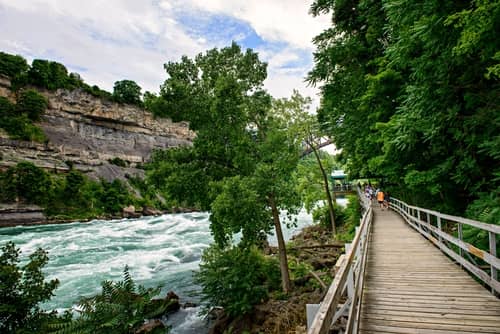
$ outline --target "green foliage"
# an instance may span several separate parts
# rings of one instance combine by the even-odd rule
[[[294,280],[305,277],[307,275],[311,272],[314,271],[313,267],[309,264],[305,262],[300,262],[297,260],[293,260],[291,261],[290,262],[290,266],[291,276],[292,280]]]
[[[250,179],[236,176],[231,178],[225,178],[216,188],[218,193],[211,205],[211,227],[215,240],[218,245],[226,246],[230,244],[232,235],[241,231],[242,233],[241,244],[257,244],[260,239],[266,235],[262,232],[269,232],[270,227],[268,221],[269,213],[265,202],[263,202],[252,183]]]
[[[2,183],[1,198],[8,200],[13,200],[17,198],[28,203],[45,203],[46,196],[50,189],[51,183],[49,175],[42,169],[29,162],[21,162],[14,167],[10,167],[3,175],[0,181]]]
[[[99,182],[91,180],[80,172],[73,169],[66,174],[56,174],[52,175],[31,163],[23,162],[9,168],[4,172],[0,172],[0,202],[14,202],[16,198],[24,202],[42,206],[48,216],[64,219],[80,219],[91,218],[107,214],[117,214],[121,212],[122,208],[138,201],[121,180],[116,180],[112,182],[100,181]],[[155,197],[154,192],[149,198]]]
[[[99,199],[102,206],[104,212],[115,213],[120,213],[122,208],[131,204],[131,199],[128,191],[124,183],[117,179],[116,179],[111,182],[102,181],[103,186],[104,190],[101,195]]]
[[[162,97],[155,94],[147,91],[148,92],[145,92],[143,97],[145,109],[150,112],[157,117],[170,117],[169,113],[168,112],[166,101]]]
[[[8,118],[13,116],[15,112],[15,105],[12,103],[6,98],[2,96],[0,96],[0,126],[3,127]]]
[[[27,115],[30,120],[35,121],[39,121],[40,117],[44,112],[48,105],[48,102],[46,98],[35,90],[30,89],[21,91],[17,99],[16,109],[18,113],[23,113]]]
[[[120,103],[126,103],[135,105],[142,106],[141,95],[141,87],[131,80],[121,80],[114,83],[113,98],[114,100]]]
[[[117,157],[107,160],[112,164],[121,167],[128,167],[128,163],[124,160],[118,157]]]
[[[96,296],[82,299],[79,303],[78,309],[79,317],[68,322],[52,326],[56,329],[53,334],[77,333],[88,334],[132,334],[144,323],[145,319],[149,319],[162,315],[166,311],[172,300],[160,299],[153,300],[153,297],[159,294],[161,287],[153,288],[146,288],[140,285],[138,287],[131,277],[127,265],[124,270],[124,280],[119,282],[107,281],[102,282],[102,292]],[[162,333],[168,333],[167,328]]]
[[[300,195],[305,208],[310,214],[318,202],[327,200],[324,187],[323,176],[315,158],[313,155],[308,155],[300,160],[298,167],[294,175],[297,190]],[[340,165],[333,156],[325,152],[321,151],[319,153],[322,164],[325,170],[330,171]]]
[[[35,86],[53,91],[59,88],[74,88],[73,85],[80,83],[68,75],[68,72],[65,66],[57,62],[40,59],[34,59],[28,72],[28,83]]]
[[[287,210],[290,215],[297,211],[300,206],[300,200],[291,181],[299,156],[299,141],[287,131],[283,118],[273,114],[271,97],[263,89],[263,82],[266,77],[266,64],[259,61],[257,54],[249,49],[245,52],[234,42],[230,47],[210,50],[191,59],[184,57],[177,63],[171,62],[165,65],[168,77],[161,89],[161,104],[162,114],[170,116],[175,120],[186,120],[197,134],[192,147],[155,153],[152,164],[148,168],[148,182],[160,189],[169,201],[186,204],[190,206],[197,205],[211,212],[211,230],[219,247],[227,246],[234,233],[243,232],[241,246],[249,247],[253,243],[260,243],[263,235],[275,225],[280,246],[283,250],[280,255],[284,291],[288,291],[289,285],[286,252],[280,231],[281,223],[278,210]]]
[[[13,55],[2,52],[0,52],[0,73],[11,78],[21,75],[27,71],[29,67],[25,59],[18,55]]]
[[[50,299],[59,283],[57,279],[46,281],[42,270],[48,261],[47,253],[41,249],[37,250],[29,256],[29,261],[24,265],[20,267],[20,250],[11,242],[9,242],[1,248],[0,261],[0,331],[3,333],[41,333],[48,320],[55,316],[42,311],[39,304]]]
[[[82,84],[82,89],[86,92],[96,97],[102,98],[108,100],[112,100],[113,96],[110,92],[105,91],[101,89],[96,85],[91,86],[85,83]]]
[[[343,211],[345,218],[345,222],[340,228],[339,232],[336,237],[338,239],[346,242],[350,242],[354,238],[356,226],[359,226],[360,222],[362,209],[361,205],[357,196],[351,195],[348,198],[348,203],[346,207]]]
[[[499,140],[500,126],[500,83],[498,74],[500,41],[497,37],[500,26],[500,6],[497,1],[480,0],[468,2],[426,0],[421,2],[394,0],[387,1],[361,0],[353,3],[339,0],[327,1],[317,0],[312,7],[313,13],[332,13],[332,26],[316,37],[315,68],[309,73],[309,82],[321,85],[322,101],[318,114],[319,120],[348,158],[349,175],[361,177],[382,177],[395,188],[392,193],[410,203],[457,215],[463,215],[468,206],[499,188],[500,160]]]
[[[279,268],[276,260],[264,257],[259,250],[252,248],[233,247],[226,249],[220,249],[214,245],[204,251],[200,265],[200,270],[196,275],[196,281],[203,286],[202,290],[204,295],[203,300],[207,301],[213,306],[221,306],[232,317],[245,314],[251,311],[253,306],[267,299],[268,292],[279,289]]]
[[[320,206],[313,208],[312,213],[313,221],[319,223],[326,229],[331,230],[332,226],[330,219],[329,210],[328,206],[324,205],[325,206]],[[334,206],[334,216],[335,222],[337,227],[340,227],[345,224],[346,219],[346,215],[344,211],[343,207],[335,203]]]
[[[3,97],[0,97],[0,128],[4,129],[9,135],[13,139],[25,140],[43,142],[47,140],[47,139],[41,128],[33,124],[32,116],[35,119],[41,115],[45,109],[47,103],[44,97],[31,90],[22,93],[18,99],[18,104],[13,104],[7,99]]]

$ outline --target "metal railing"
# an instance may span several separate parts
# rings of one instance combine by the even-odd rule
[[[434,211],[410,205],[395,198],[391,198],[390,203],[391,208],[400,214],[405,220],[411,226],[438,247],[461,266],[474,275],[491,288],[493,293],[500,294],[500,283],[498,279],[498,270],[500,270],[500,260],[497,253],[497,237],[500,233],[500,225],[488,224],[473,220],[455,216],[444,214]],[[463,240],[464,225],[477,229],[488,235],[489,251],[483,250]],[[449,234],[444,230],[456,232],[456,235]]]
[[[369,200],[358,190],[358,196],[361,202],[364,212],[360,222],[360,226],[356,228],[356,233],[352,243],[346,245],[346,252],[332,283],[329,288],[308,330],[308,334],[324,334],[329,332],[332,325],[341,317],[347,316],[346,333],[357,333],[362,300],[362,291],[364,280],[369,236],[371,229],[371,225],[373,218],[373,211]]]
[[[332,185],[332,190],[335,192],[348,192],[355,191],[357,187],[354,185],[349,184],[345,183],[347,184],[336,184]]]

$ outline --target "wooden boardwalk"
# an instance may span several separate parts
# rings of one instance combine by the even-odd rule
[[[467,333],[500,333],[500,300],[492,295],[438,249],[404,222],[402,218],[392,211],[382,211],[376,208],[368,255],[359,333],[425,333],[434,334]]]

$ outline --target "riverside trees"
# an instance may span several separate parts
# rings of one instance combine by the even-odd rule
[[[299,158],[299,143],[297,138],[290,135],[285,126],[272,112],[272,98],[262,88],[266,73],[266,64],[259,60],[257,54],[250,50],[243,52],[234,42],[230,47],[210,50],[191,59],[184,57],[177,63],[169,63],[164,66],[169,76],[160,90],[165,113],[177,120],[189,120],[191,129],[198,133],[191,148],[176,149],[157,153],[154,157],[148,177],[154,185],[162,189],[169,198],[188,205],[196,205],[211,211],[211,229],[215,240],[222,252],[231,246],[234,233],[242,232],[242,237],[238,247],[247,248],[260,243],[265,235],[274,227],[278,239],[282,286],[285,292],[291,290],[285,246],[281,230],[280,210],[286,210],[290,213],[296,212],[300,204],[300,200],[290,183],[291,177]]]
[[[393,0],[383,1],[365,0],[352,2],[316,0],[312,6],[313,14],[332,13],[332,26],[316,37],[315,67],[309,74],[310,83],[321,84],[322,98],[319,115],[337,145],[349,159],[350,173],[361,176],[384,176],[388,182],[394,185],[394,193],[417,205],[460,215],[467,210],[472,217],[493,223],[499,221],[498,200],[500,196],[500,136],[500,64],[500,40],[496,37],[500,28],[500,3],[496,1],[439,1],[429,0],[418,2]]]

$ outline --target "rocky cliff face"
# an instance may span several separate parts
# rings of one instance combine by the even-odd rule
[[[188,128],[188,123],[174,123],[168,119],[154,119],[151,114],[137,107],[102,100],[80,90],[69,91],[65,90],[59,90],[55,92],[39,91],[47,97],[49,105],[39,125],[45,133],[49,140],[44,144],[12,140],[0,132],[0,167],[8,167],[22,161],[30,161],[38,166],[59,171],[68,170],[70,164],[94,178],[103,178],[109,181],[118,178],[124,179],[125,174],[142,176],[143,172],[137,166],[149,160],[153,149],[163,149],[191,144],[194,135]],[[13,100],[14,96],[10,89],[10,82],[5,78],[0,78],[0,95]],[[118,158],[129,164],[126,168],[113,165],[108,160]]]

